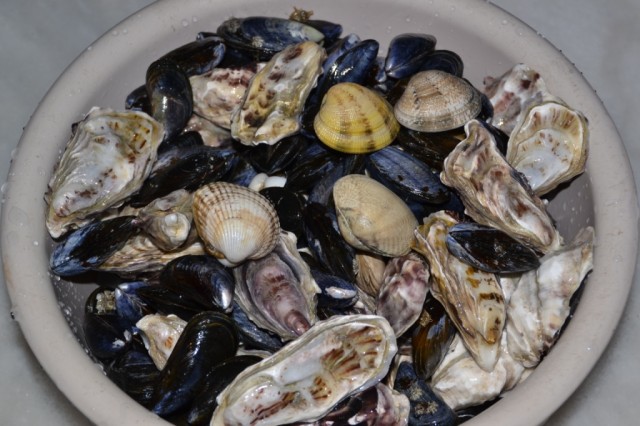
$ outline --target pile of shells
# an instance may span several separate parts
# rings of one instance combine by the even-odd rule
[[[310,18],[310,13],[296,9],[289,19],[270,17],[233,18],[149,64],[145,82],[127,97],[123,111],[94,107],[74,128],[47,190],[46,226],[56,245],[49,260],[52,273],[74,282],[90,271],[100,284],[86,302],[83,331],[89,352],[121,389],[145,407],[176,424],[244,425],[415,424],[454,425],[472,417],[526,378],[555,343],[572,307],[572,297],[591,269],[595,230],[587,226],[567,244],[555,227],[544,198],[584,171],[588,150],[587,119],[548,91],[539,73],[520,63],[499,77],[488,77],[483,91],[465,80],[462,58],[453,52],[438,49],[434,35],[402,33],[392,40],[385,56],[379,56],[379,42],[343,34],[340,24]]]

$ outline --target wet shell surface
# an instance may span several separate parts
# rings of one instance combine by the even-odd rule
[[[334,185],[333,194],[340,231],[347,242],[354,247],[363,250],[390,257],[402,256],[409,252],[414,230],[418,224],[417,220],[409,208],[398,196],[381,184],[367,176],[352,174],[339,179]]]
[[[247,259],[257,259],[263,257],[273,250],[279,240],[280,230],[279,220],[275,208],[264,196],[248,188],[224,182],[217,182],[203,186],[195,192],[193,203],[193,214],[198,234],[204,242],[206,250],[211,254],[224,261],[230,266],[238,264]]]
[[[384,377],[397,350],[395,335],[387,321],[383,317],[368,315],[336,316],[318,323],[298,339],[290,343],[272,356],[246,369],[217,398],[218,405],[210,425],[280,425],[302,421],[313,421],[321,418],[331,410],[335,404],[350,395],[374,385]]]
[[[153,314],[145,316],[136,323],[136,326],[141,332],[145,346],[156,367],[160,370],[164,368],[169,357],[187,323],[187,322],[172,314],[166,316],[157,314]]]
[[[319,139],[328,146],[342,152],[354,154],[374,152],[387,146],[395,139],[400,127],[393,114],[392,108],[380,95],[365,87],[355,83],[339,83],[330,88],[323,99],[320,109],[314,120],[314,129]]]
[[[395,115],[400,124],[410,129],[425,132],[439,132],[454,129],[464,125],[468,121],[476,117],[481,111],[481,94],[470,84],[460,78],[445,72],[437,70],[429,70],[415,74],[410,80],[405,90],[394,106]]]

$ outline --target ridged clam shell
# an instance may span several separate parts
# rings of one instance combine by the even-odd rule
[[[409,252],[414,230],[418,224],[417,220],[409,208],[401,199],[385,186],[366,176],[353,174],[345,176],[335,183],[333,193],[339,227],[342,235],[349,244],[359,249],[390,257],[402,256]]]
[[[206,250],[213,255],[224,260],[230,265],[238,264],[247,259],[257,259],[263,257],[273,250],[279,239],[280,227],[276,210],[268,200],[257,192],[244,187],[224,182],[215,182],[202,187],[195,192],[193,203],[193,213],[196,226],[199,235],[205,243]]]
[[[393,114],[392,108],[380,95],[369,89],[354,83],[340,83],[331,87],[326,93],[319,111],[314,120],[314,129],[319,139],[328,146],[342,152],[354,154],[374,152],[387,146],[395,139],[400,127]]]
[[[394,106],[394,112],[397,119],[401,124],[409,129],[426,132],[438,132],[454,129],[461,126],[478,115],[481,109],[481,95],[473,86],[462,79],[448,73],[437,70],[429,70],[415,74],[410,80],[405,90]]]

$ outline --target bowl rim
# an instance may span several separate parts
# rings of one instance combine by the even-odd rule
[[[603,310],[596,299],[582,300],[563,337],[527,381],[527,386],[519,386],[503,397],[512,404],[496,404],[474,419],[470,425],[484,425],[494,421],[491,416],[523,417],[521,424],[539,424],[561,406],[587,376],[605,349],[620,319],[633,281],[638,243],[638,200],[631,167],[620,137],[612,121],[597,95],[575,67],[558,49],[517,18],[488,1],[458,0],[445,4],[420,4],[419,0],[401,0],[397,3],[438,10],[440,19],[453,21],[457,19],[450,5],[458,5],[458,9],[471,8],[478,14],[500,21],[507,21],[519,35],[511,40],[495,40],[501,47],[513,53],[527,45],[528,53],[550,57],[549,68],[567,73],[558,77],[559,82],[578,94],[581,104],[598,113],[589,116],[590,126],[608,137],[605,150],[604,143],[593,145],[587,167],[593,193],[595,212],[596,246],[590,283],[605,283],[615,277],[616,292],[609,294],[599,289],[608,305],[620,308],[615,312]],[[35,129],[47,123],[43,118],[59,96],[65,96],[70,79],[79,74],[92,56],[108,46],[122,41],[108,35],[126,28],[132,37],[139,36],[143,42],[150,37],[144,27],[162,17],[173,25],[180,26],[182,15],[175,13],[176,0],[161,0],[146,7],[115,26],[93,43],[91,51],[85,51],[71,63],[46,94],[26,126],[10,168],[1,221],[1,246],[6,285],[22,332],[39,362],[56,385],[79,410],[96,424],[169,424],[133,401],[115,386],[86,354],[71,331],[58,305],[48,273],[28,268],[28,257],[43,261],[42,248],[35,245],[42,230],[42,213],[28,210],[33,204],[33,195],[28,195],[28,183],[19,181],[20,172],[29,165],[31,156],[38,155],[34,140]],[[587,329],[575,319],[585,317],[584,312],[596,312],[602,321],[592,329]],[[469,30],[484,38],[496,36],[501,30],[497,28]],[[608,164],[613,171],[593,176],[595,164]],[[560,398],[553,392],[534,392],[549,386],[563,391]],[[555,362],[570,366],[566,371],[555,372],[551,369]],[[607,275],[605,266],[612,261],[617,267]],[[196,8],[201,1],[186,0],[188,7]],[[27,304],[37,315],[22,313]],[[72,378],[64,374],[72,368],[78,373]],[[103,402],[100,406],[92,403],[98,394]],[[540,405],[552,408],[549,412],[539,412]],[[259,4],[260,0],[246,0],[245,4]],[[299,2],[302,8],[311,2],[304,0]],[[77,376],[85,378],[79,384]],[[620,219],[625,219],[624,229]]]

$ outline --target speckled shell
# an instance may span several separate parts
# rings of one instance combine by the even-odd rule
[[[417,220],[409,208],[398,196],[381,184],[367,176],[352,174],[339,179],[334,185],[333,194],[340,231],[347,242],[356,248],[389,257],[403,256],[409,252],[414,230],[418,224]]]
[[[236,265],[247,259],[257,259],[263,257],[273,250],[279,240],[280,230],[279,220],[275,209],[265,197],[248,188],[224,182],[217,182],[203,186],[195,192],[193,203],[193,214],[198,234],[204,242],[207,251],[228,265]]]
[[[506,158],[509,164],[525,176],[532,190],[538,195],[543,195],[554,189],[561,183],[569,180],[583,172],[585,168],[588,152],[588,139],[589,135],[587,121],[583,114],[558,102],[544,102],[544,103],[530,107],[516,126],[509,140]]]
[[[319,139],[328,146],[342,152],[354,154],[374,152],[387,146],[395,139],[400,127],[393,114],[391,106],[379,95],[370,89],[354,83],[339,83],[330,88],[323,99],[320,109],[314,120],[314,129]]]
[[[140,331],[146,348],[156,367],[160,370],[164,369],[167,361],[187,322],[172,314],[166,316],[158,314],[146,315],[137,322],[136,326]]]
[[[454,129],[464,125],[468,121],[476,117],[481,112],[481,95],[471,84],[460,78],[440,70],[429,70],[415,74],[410,80],[405,90],[394,106],[394,112],[397,119],[403,126],[413,130],[427,132],[439,132]]]

